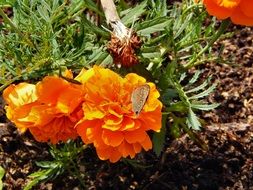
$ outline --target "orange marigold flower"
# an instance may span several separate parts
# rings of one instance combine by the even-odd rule
[[[8,106],[5,106],[6,111],[6,115],[8,119],[15,123],[20,132],[25,132],[27,128],[31,125],[31,122],[21,120],[24,118],[29,114],[33,106],[36,105],[36,102],[38,98],[36,92],[36,86],[33,84],[23,83],[21,83],[17,85],[11,85],[6,88],[3,92],[3,98]]]
[[[69,139],[73,139],[77,137],[77,133],[74,127],[77,122],[82,116],[82,111],[81,106],[83,94],[80,85],[74,85],[61,78],[54,76],[46,77],[40,82],[35,85],[26,83],[21,83],[17,85],[11,85],[3,91],[3,97],[7,104],[6,108],[7,116],[16,126],[23,133],[27,128],[31,132],[36,140],[41,142],[45,142],[49,141],[54,144],[60,141],[65,141]]]
[[[144,78],[132,73],[123,78],[111,70],[102,68],[95,65],[93,68],[86,71],[82,71],[76,79],[77,80],[83,83],[83,87],[85,92],[84,101],[82,108],[85,116],[76,124],[77,132],[85,143],[93,143],[96,149],[98,155],[101,160],[105,160],[109,159],[112,162],[117,162],[122,157],[126,157],[130,156],[132,158],[143,149],[147,151],[152,148],[152,143],[146,131],[152,130],[158,132],[161,127],[161,113],[162,103],[158,100],[159,96],[159,93],[153,83],[147,83]],[[144,84],[148,84],[150,87],[149,95],[143,108],[139,115],[137,115],[132,111],[131,94],[135,88]]]
[[[248,26],[253,26],[253,3],[247,0],[203,0],[203,4],[204,4],[209,14],[215,16],[219,19],[224,19],[231,18],[232,22],[235,24],[243,25]]]

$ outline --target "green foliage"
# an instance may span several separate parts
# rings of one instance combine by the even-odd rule
[[[4,176],[5,172],[4,168],[0,166],[0,190],[4,189],[3,188],[3,184],[2,179]]]
[[[0,76],[1,91],[9,84],[18,80],[30,80],[39,78],[54,71],[63,65],[74,70],[95,62],[102,63],[108,55],[104,47],[104,40],[109,37],[108,33],[95,25],[92,18],[83,16],[83,12],[89,9],[95,12],[99,15],[103,14],[92,1],[84,1],[80,0],[72,1],[50,0],[36,1],[15,0],[13,4],[13,17],[10,21],[7,17],[0,31],[0,61],[1,65]]]
[[[80,186],[81,184],[84,188],[85,187],[80,178],[80,171],[77,171],[76,164],[77,166],[76,160],[77,162],[78,157],[85,147],[82,145],[75,143],[72,141],[67,141],[69,142],[65,143],[62,147],[58,148],[54,146],[51,147],[50,152],[53,159],[52,161],[46,161],[36,162],[36,165],[40,167],[42,169],[29,175],[30,180],[26,185],[23,190],[29,190],[36,185],[41,182],[44,181],[52,180],[67,172],[71,175],[73,175],[80,179]]]

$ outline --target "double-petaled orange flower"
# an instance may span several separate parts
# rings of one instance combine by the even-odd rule
[[[253,26],[253,2],[249,0],[203,0],[203,4],[204,4],[209,14],[215,16],[219,19],[224,19],[231,18],[231,21],[235,24],[243,25],[248,26]],[[200,0],[194,0],[198,2]]]
[[[143,149],[147,151],[152,148],[152,143],[146,131],[152,130],[158,132],[161,127],[161,113],[162,103],[158,100],[159,93],[153,83],[147,83],[144,78],[132,73],[127,75],[123,78],[111,70],[95,66],[91,69],[87,70],[82,70],[75,79],[79,84],[72,83],[62,78],[55,76],[50,76],[46,77],[40,82],[35,85],[26,83],[21,83],[17,85],[12,85],[5,89],[3,96],[7,104],[6,109],[8,118],[23,132],[27,129],[32,133],[36,140],[43,142],[49,141],[55,143],[69,139],[73,139],[79,135],[86,144],[93,144],[100,159],[105,160],[109,159],[112,162],[116,162],[122,157],[133,157]],[[131,96],[135,89],[144,84],[149,85],[149,96],[142,101],[138,114],[134,113]]]
[[[128,74],[123,78],[111,70],[102,68],[96,66],[91,69],[80,74],[76,79],[83,83],[85,93],[84,100],[82,107],[85,116],[76,124],[78,134],[80,135],[84,143],[93,143],[96,149],[98,155],[101,160],[109,159],[112,162],[117,162],[122,157],[126,157],[130,156],[132,158],[143,149],[147,151],[152,148],[152,143],[146,131],[152,130],[158,132],[161,127],[161,113],[162,103],[158,100],[159,94],[153,83],[147,83],[150,87],[150,93],[141,113],[137,116],[132,110],[131,95],[132,91],[137,87],[146,83],[145,79],[135,74]]]
[[[61,78],[53,76],[46,77],[40,82],[35,85],[26,83],[21,83],[17,85],[11,85],[3,91],[3,97],[7,103],[6,110],[7,118],[11,120],[22,133],[27,129],[31,132],[36,140],[41,142],[45,142],[49,141],[54,144],[60,141],[65,141],[69,139],[73,139],[78,136],[74,127],[76,123],[82,116],[81,104],[82,102],[83,92],[79,85],[72,84]]]

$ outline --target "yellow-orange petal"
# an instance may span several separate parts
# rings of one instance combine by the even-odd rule
[[[126,82],[127,80],[126,85],[129,84],[133,84],[129,87],[133,87],[132,88],[142,84],[145,84],[146,83],[146,79],[145,78],[138,75],[134,73],[129,73],[129,75],[128,73],[125,77]],[[134,89],[130,89],[128,90],[132,90]]]
[[[100,127],[101,125],[101,121],[99,120],[84,120],[80,122],[78,122],[75,126],[75,127],[77,130],[77,132],[82,139],[85,143],[90,143],[94,141],[96,137],[97,139],[98,137],[96,136],[100,136],[102,135],[102,131]]]
[[[75,81],[76,80],[84,84],[87,80],[88,80],[95,74],[94,70],[90,69],[89,70],[83,69],[82,69],[79,74],[75,77]]]
[[[5,101],[9,106],[13,106],[16,107],[31,103],[36,101],[37,99],[37,97],[35,85],[26,83],[21,83],[17,85],[13,85],[13,84],[7,87],[3,92],[3,97]]]
[[[241,1],[242,0],[212,0],[219,6],[227,8],[231,8],[230,9],[238,6]]]
[[[140,126],[135,124],[137,123],[132,119],[128,117],[124,117],[123,121],[122,122],[120,127],[121,131],[131,131],[137,129],[137,127],[141,127]]]
[[[143,129],[148,130],[153,130],[157,132],[159,132],[161,128],[161,118],[160,120],[161,116],[162,118],[161,109],[158,108],[155,112],[149,112],[145,113],[145,111],[141,116],[139,120],[140,120],[142,124],[141,124],[143,127]]]
[[[45,125],[53,119],[55,117],[51,114],[47,114],[46,111],[48,107],[45,105],[33,105],[27,113],[27,114],[23,116],[19,116],[19,117],[18,121],[23,122],[29,122],[33,123],[33,126],[30,127],[36,126],[40,125],[41,126]],[[18,110],[21,112],[22,112],[24,107],[23,107]],[[28,125],[27,127],[29,127]]]
[[[110,162],[114,163],[120,160],[121,156],[121,155],[117,149],[110,147],[106,147],[108,148],[97,148],[96,151],[98,156],[101,160],[105,160],[109,159],[110,161]]]
[[[85,118],[86,120],[99,119],[103,118],[105,115],[105,113],[97,107],[94,105],[92,105],[84,103],[83,106],[83,110],[85,114]]]
[[[109,115],[104,118],[105,125],[111,126],[115,125],[119,125],[123,120],[123,116],[122,115],[118,115],[118,117],[114,115]]]
[[[133,146],[125,141],[124,141],[118,146],[118,150],[125,159],[128,155],[129,156],[132,158],[135,156],[135,152]]]
[[[109,146],[116,147],[120,145],[123,141],[124,140],[124,136],[122,132],[114,132],[107,130],[103,130],[102,135],[102,139],[105,144]]]
[[[145,140],[146,136],[146,132],[142,129],[137,129],[137,130],[125,132],[124,135],[126,141],[131,144],[138,142],[141,142]]]
[[[55,76],[47,76],[40,82],[36,84],[36,89],[39,97],[39,101],[44,103],[47,104],[56,104],[57,101],[59,96],[64,89],[68,87],[69,83],[69,82],[59,77]]]
[[[72,113],[81,103],[82,102],[83,92],[82,93],[81,89],[75,88],[71,86],[69,86],[69,87],[62,90],[60,95],[59,96],[57,100],[56,107],[58,110],[59,108],[59,112],[63,113],[68,114]]]
[[[141,145],[144,149],[146,151],[150,150],[152,147],[152,143],[148,135],[146,135],[146,137],[144,141],[140,142]]]
[[[56,118],[55,118],[45,125],[41,126],[33,127],[29,128],[30,131],[33,135],[36,140],[42,142],[46,142],[50,141],[53,144],[55,144],[61,141],[65,142],[66,141],[69,139],[75,139],[77,136],[76,130],[74,128],[74,124],[76,123],[71,122],[67,117],[63,116],[64,117]]]
[[[135,144],[131,144],[133,145],[133,150],[134,148],[135,153],[137,153],[141,152],[142,146],[138,143],[133,143]]]

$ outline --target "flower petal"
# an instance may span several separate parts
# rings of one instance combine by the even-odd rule
[[[231,16],[233,12],[233,8],[230,8],[219,5],[217,1],[216,2],[213,0],[204,0],[203,2],[206,7],[207,11],[210,15],[215,16],[219,19],[225,19]]]
[[[3,97],[6,102],[9,106],[14,106],[16,107],[31,103],[36,101],[37,99],[36,90],[35,85],[26,83],[21,83],[17,85],[11,85],[6,88],[3,92]]]
[[[103,130],[102,135],[103,142],[107,145],[114,147],[116,147],[120,145],[124,139],[124,136],[122,132],[114,132],[107,130]]]

